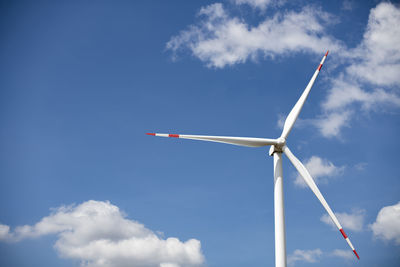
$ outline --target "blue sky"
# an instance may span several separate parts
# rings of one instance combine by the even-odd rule
[[[273,138],[280,136],[282,123],[304,89],[326,51],[330,53],[297,122],[288,139],[291,150],[307,167],[359,253],[361,260],[357,261],[340,234],[325,216],[325,211],[285,157],[283,162],[288,260],[292,266],[398,266],[400,261],[400,190],[398,156],[400,127],[399,118],[400,96],[400,8],[397,2],[349,1],[326,2],[312,1],[233,0],[229,1],[38,1],[2,1],[0,9],[0,56],[0,124],[0,266],[7,266],[254,266],[274,266],[273,165],[267,148],[248,148],[205,142],[149,137],[146,132],[262,137]]]

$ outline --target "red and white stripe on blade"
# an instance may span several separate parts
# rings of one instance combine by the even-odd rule
[[[356,256],[359,260],[359,257],[354,247],[349,239],[345,233],[342,227],[337,218],[327,203],[308,171],[305,167],[293,154],[289,149],[287,146],[283,146],[283,151],[298,171],[304,179],[307,184],[319,200],[328,213],[334,223],[338,228],[341,233]]]
[[[298,117],[301,110],[305,102],[314,83],[322,67],[327,56],[329,51],[328,50],[322,59],[317,69],[308,84],[301,96],[296,103],[287,117],[285,121],[283,130],[281,136],[282,137],[286,139],[290,132],[295,122]]]
[[[223,143],[249,147],[259,147],[277,144],[277,140],[273,139],[260,138],[244,137],[217,136],[194,135],[169,134],[159,133],[147,133],[147,135],[157,136],[162,137],[170,137],[196,140],[207,141]]]

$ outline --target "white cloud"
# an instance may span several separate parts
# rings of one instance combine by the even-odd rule
[[[60,207],[34,225],[17,226],[12,233],[7,225],[0,225],[0,240],[18,241],[27,238],[34,238],[55,233],[58,237],[54,247],[62,257],[80,260],[82,266],[94,267],[133,266],[164,267],[197,266],[202,265],[204,261],[199,240],[193,239],[183,242],[174,237],[162,239],[141,223],[127,219],[118,207],[107,202],[89,200],[77,206]]]
[[[288,256],[288,263],[289,265],[293,265],[298,261],[302,261],[306,262],[313,263],[317,262],[320,258],[322,254],[322,252],[320,249],[308,250],[304,250],[296,249],[293,253]]]
[[[317,184],[326,183],[328,177],[333,177],[339,175],[341,175],[344,169],[344,166],[340,167],[335,166],[333,163],[325,159],[323,159],[317,156],[313,156],[304,162],[305,166],[314,180]],[[301,187],[307,187],[307,185],[302,177],[298,174],[294,182],[297,185]]]
[[[396,244],[400,245],[400,202],[394,205],[383,207],[379,212],[377,216],[376,220],[370,227],[375,237],[387,241],[393,240]]]
[[[348,126],[355,112],[352,112],[357,108],[356,104],[360,105],[364,111],[381,111],[383,107],[389,106],[394,107],[400,107],[400,97],[398,91],[400,83],[400,36],[400,28],[392,25],[400,25],[400,9],[391,3],[381,3],[371,10],[367,26],[361,43],[355,49],[350,49],[342,55],[344,61],[348,64],[344,72],[340,73],[338,77],[332,80],[329,92],[322,106],[322,111],[323,115],[317,120],[315,120],[315,125],[324,137],[332,137],[339,136],[343,127]]]
[[[325,138],[340,137],[344,127],[349,127],[359,108],[366,112],[381,112],[393,107],[400,108],[400,96],[399,92],[400,78],[400,28],[392,25],[400,25],[400,8],[390,3],[384,2],[371,9],[368,21],[362,40],[354,48],[346,47],[343,42],[329,35],[329,26],[338,22],[338,18],[313,6],[307,6],[298,12],[290,11],[275,11],[272,15],[268,15],[257,25],[252,25],[243,18],[231,15],[220,2],[202,8],[199,13],[200,20],[170,39],[166,47],[173,52],[174,56],[181,50],[187,50],[209,67],[221,68],[245,62],[249,60],[256,61],[263,58],[273,59],[278,56],[285,56],[300,52],[322,55],[326,49],[330,49],[335,58],[331,63],[332,68],[341,67],[342,71],[330,80],[328,94],[321,106],[321,114],[315,119],[308,120]],[[237,5],[246,4],[258,9],[265,10],[268,6],[281,4],[285,1],[255,0],[230,0]],[[343,1],[343,8],[349,10],[355,5],[349,1]]]
[[[160,264],[160,267],[179,267],[179,265],[172,263],[164,263]]]
[[[355,114],[356,104],[359,104],[360,108],[365,112],[374,111],[382,111],[391,107],[400,107],[400,96],[394,92],[380,88],[376,88],[370,91],[363,89],[360,83],[354,79],[350,81],[344,76],[342,75],[331,83],[331,87],[325,100],[322,104],[323,115],[321,115],[318,119],[312,120],[313,124],[318,128],[323,136],[328,138],[335,137],[339,137],[342,129],[349,126],[353,115]]]
[[[341,79],[337,79],[332,83],[332,87],[333,86],[329,92],[326,100],[323,104],[323,109],[328,111],[335,110],[340,110],[356,102],[360,103],[363,109],[368,110],[373,109],[379,107],[379,105],[384,103],[386,105],[391,104],[396,106],[400,106],[400,97],[395,94],[396,93],[386,92],[385,90],[377,88],[370,92],[365,91],[360,88],[360,85],[355,82],[344,81]]]
[[[364,34],[364,38],[360,46],[356,48],[355,54],[359,55],[360,62],[356,62],[347,68],[348,75],[353,75],[361,79],[377,85],[400,85],[400,28],[395,26],[400,24],[400,9],[393,4],[384,2],[379,4],[376,8],[372,9],[370,13],[367,28]]]
[[[286,116],[282,114],[278,114],[278,116],[277,125],[278,129],[283,130],[285,119],[286,121]]]
[[[335,249],[332,251],[328,252],[324,252],[320,249],[308,250],[304,250],[296,249],[292,254],[288,255],[288,265],[293,266],[294,266],[296,262],[302,262],[315,263],[319,261],[322,257],[331,257],[340,258],[346,260],[350,260],[354,259],[354,255],[352,251],[349,249],[345,250],[339,249]]]
[[[354,166],[355,169],[359,171],[361,171],[365,170],[366,166],[367,168],[368,163],[364,162],[359,162],[361,163],[358,163],[355,165]]]
[[[354,9],[355,3],[353,1],[349,0],[344,0],[342,3],[342,10],[344,10],[349,11]]]
[[[265,0],[231,0],[237,5],[239,5],[246,4],[254,8],[257,8],[263,11],[265,11],[268,5],[278,5],[283,1]]]
[[[354,255],[352,251],[348,249],[346,250],[339,249],[335,249],[329,254],[332,256],[341,258],[346,260],[350,260],[354,258]]]
[[[0,241],[3,240],[7,240],[11,237],[10,236],[9,230],[10,232],[10,227],[6,225],[0,224]]]
[[[357,232],[359,232],[363,230],[364,226],[365,210],[355,210],[351,213],[335,213],[335,214],[339,221],[342,225],[345,230],[348,229]],[[336,226],[332,221],[329,215],[325,214],[319,219],[323,222],[331,226],[334,230],[338,230]]]
[[[292,11],[284,13],[277,12],[274,16],[268,17],[257,26],[252,26],[246,23],[243,19],[229,15],[221,3],[216,3],[202,8],[198,14],[203,18],[199,23],[192,25],[186,30],[182,31],[179,35],[172,37],[167,44],[167,49],[171,50],[175,53],[181,49],[189,49],[195,57],[206,63],[210,67],[222,68],[227,66],[245,62],[249,59],[256,60],[261,57],[273,57],[277,55],[284,55],[290,52],[309,52],[322,54],[328,46],[331,50],[339,50],[343,47],[340,42],[327,35],[324,27],[334,21],[333,16],[317,8],[305,7],[299,12]]]
[[[311,120],[311,124],[312,124],[319,129],[320,133],[325,137],[329,138],[336,137],[340,136],[341,131],[343,127],[349,126],[349,123],[351,118],[352,112],[348,110],[343,110],[345,111],[341,111],[327,112],[325,113],[317,119]]]

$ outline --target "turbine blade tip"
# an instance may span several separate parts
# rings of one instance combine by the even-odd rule
[[[359,261],[360,259],[360,258],[357,252],[355,251],[357,250],[353,250],[354,253],[358,259]]]
[[[155,136],[157,134],[153,133],[146,133],[146,135]]]
[[[325,55],[326,57],[328,55],[329,51],[328,49]]]

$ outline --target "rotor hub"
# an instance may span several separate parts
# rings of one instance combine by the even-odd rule
[[[279,137],[277,140],[277,144],[276,146],[280,148],[282,148],[286,143],[286,139],[282,137]]]
[[[271,146],[269,151],[269,155],[271,156],[276,152],[282,153],[283,152],[282,149],[286,144],[286,139],[282,137],[279,137],[277,140],[276,138],[277,144]]]

